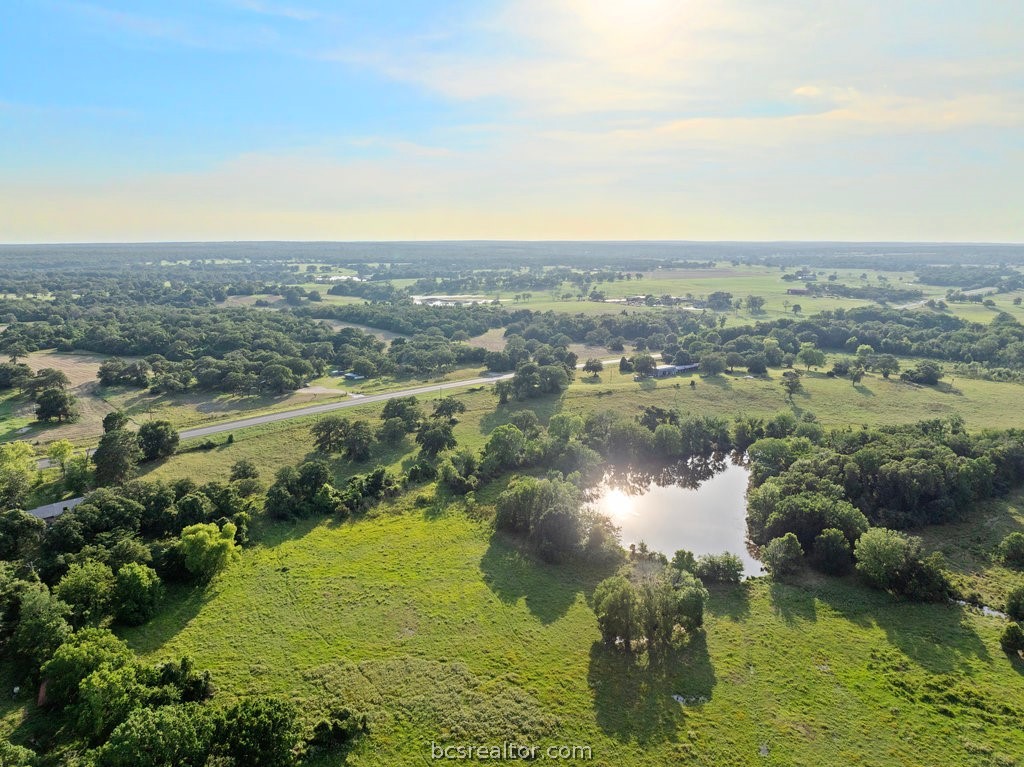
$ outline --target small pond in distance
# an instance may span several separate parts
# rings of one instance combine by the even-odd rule
[[[746,518],[746,494],[749,472],[745,467],[729,460],[710,460],[666,469],[656,474],[634,471],[618,471],[607,474],[601,484],[590,491],[591,507],[608,517],[621,531],[622,544],[626,547],[644,541],[651,550],[663,553],[670,558],[676,550],[687,549],[696,555],[727,552],[738,555],[744,563],[744,576],[763,575],[764,569],[748,550]]]

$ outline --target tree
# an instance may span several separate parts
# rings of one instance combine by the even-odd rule
[[[432,414],[432,418],[437,418],[450,420],[459,414],[466,412],[467,407],[463,401],[451,396],[446,396],[435,403]]]
[[[271,364],[264,367],[260,373],[257,385],[261,392],[276,394],[281,394],[299,388],[300,380],[288,367],[280,364]]]
[[[621,642],[627,652],[631,652],[633,639],[637,631],[637,611],[635,591],[631,583],[624,576],[618,575],[602,581],[595,589],[593,597],[594,608],[602,637],[606,643],[613,646]]]
[[[230,480],[233,482],[246,479],[259,479],[259,471],[255,463],[250,460],[244,459],[233,464],[230,473]]]
[[[631,360],[634,371],[639,375],[643,377],[648,377],[652,375],[657,367],[654,358],[648,354],[637,354]]]
[[[802,311],[802,306],[798,303],[792,305],[791,310],[794,314],[800,314]]]
[[[1024,630],[1019,623],[1014,622],[1010,622],[1005,629],[1000,639],[1000,645],[1004,652],[1011,655],[1020,655],[1024,650]]]
[[[761,559],[769,573],[774,579],[781,579],[796,572],[803,566],[803,551],[798,539],[791,531],[783,536],[771,540],[762,550]]]
[[[945,601],[953,589],[940,568],[941,559],[935,555],[922,559],[920,540],[883,528],[871,528],[860,536],[855,547],[856,569],[874,586],[919,601]]]
[[[37,397],[36,418],[42,422],[47,422],[55,418],[60,423],[64,421],[72,421],[78,418],[79,412],[76,405],[77,399],[64,389],[50,388],[42,391]]]
[[[1020,622],[1024,620],[1024,585],[1019,585],[1011,590],[1007,595],[1005,605],[1005,611],[1012,620]]]
[[[743,562],[737,555],[727,552],[720,554],[704,554],[697,558],[694,571],[694,575],[704,582],[740,583],[743,572]]]
[[[807,342],[800,345],[800,350],[797,355],[797,359],[804,363],[808,370],[812,367],[819,368],[825,364],[826,358],[825,353],[816,348],[813,343]]]
[[[433,457],[445,450],[453,448],[457,444],[450,423],[433,420],[422,425],[416,435],[416,443],[420,445],[421,452],[426,456]]]
[[[314,444],[318,452],[328,454],[341,450],[350,421],[346,418],[336,415],[329,415],[321,418],[310,428],[314,438]]]
[[[45,584],[38,583],[24,589],[21,596],[18,624],[12,636],[10,645],[15,654],[29,663],[32,669],[39,669],[53,654],[56,650],[72,634],[72,629],[67,620],[70,610],[69,606],[51,595]]]
[[[100,485],[124,484],[134,473],[136,464],[143,456],[136,435],[123,429],[117,429],[106,433],[101,438],[98,446],[92,457],[95,468],[95,481]]]
[[[1000,552],[1004,561],[1007,566],[1019,569],[1024,569],[1024,533],[1018,532],[1014,532],[1006,536],[1002,541],[1000,545]]]
[[[179,444],[179,434],[170,422],[165,420],[158,420],[145,423],[139,428],[137,439],[144,458],[149,461],[168,457],[174,454]]]
[[[752,314],[757,314],[762,312],[766,301],[764,297],[758,296],[750,295],[746,298],[745,302],[748,309]]]
[[[102,421],[103,432],[106,433],[126,428],[129,422],[128,418],[123,412],[114,410],[105,415]]]
[[[67,640],[59,646],[41,670],[47,681],[47,700],[49,704],[58,707],[64,707],[77,702],[80,684],[83,680],[103,665],[118,667],[136,663],[136,657],[127,644],[107,629],[91,627],[82,629],[69,636]]]
[[[885,354],[876,357],[871,360],[872,367],[880,373],[885,379],[889,378],[891,374],[899,372],[900,368],[900,364],[896,356]]]
[[[165,705],[154,708],[143,707],[135,709],[114,729],[106,743],[99,750],[97,760],[99,767],[200,767],[214,762],[207,762],[213,739],[214,719],[204,706],[194,703]]]
[[[68,439],[61,439],[51,443],[47,450],[47,456],[52,462],[57,464],[61,470],[62,477],[66,479],[67,473],[67,464],[74,452],[74,445]]]
[[[372,427],[366,421],[358,420],[348,424],[343,436],[342,445],[344,455],[352,461],[364,461],[370,457],[375,438]]]
[[[736,367],[744,365],[746,361],[745,357],[737,352],[729,352],[726,356],[726,363],[730,373],[734,372]]]
[[[141,625],[152,617],[163,596],[163,585],[158,575],[151,567],[135,562],[127,562],[117,571],[114,593],[115,616],[119,622],[131,626]]]
[[[30,489],[31,476],[35,466],[35,454],[32,446],[22,440],[0,444],[0,504],[5,508],[16,508],[22,505]]]
[[[215,523],[196,524],[185,528],[181,531],[180,546],[186,569],[199,580],[208,581],[227,566],[229,562],[239,556],[235,540],[236,526],[229,522],[219,528]]]
[[[70,384],[70,380],[64,372],[51,368],[43,368],[36,372],[30,381],[27,382],[26,389],[30,396],[37,397],[38,393],[50,389],[65,390]]]
[[[84,625],[97,623],[110,614],[115,582],[113,573],[108,565],[94,560],[87,560],[79,564],[72,564],[66,573],[57,584],[54,590],[54,596],[71,607],[70,623],[77,628]]]
[[[860,383],[865,373],[864,368],[859,366],[852,367],[849,374],[853,387]]]
[[[817,569],[833,575],[841,575],[847,573],[853,565],[852,553],[847,537],[841,530],[834,528],[826,528],[815,538],[811,563]]]
[[[385,421],[392,418],[400,418],[404,424],[407,434],[415,431],[423,418],[423,413],[415,396],[388,399],[381,411],[381,420]]]
[[[235,767],[288,767],[295,762],[294,751],[298,745],[301,732],[297,708],[290,702],[264,697],[251,697],[242,700],[224,712],[216,722],[213,740],[215,753],[229,758]]]
[[[702,354],[700,358],[700,371],[702,375],[709,376],[717,376],[722,374],[727,368],[728,364],[725,356],[717,353],[711,353],[707,354]]]
[[[803,390],[800,373],[797,371],[785,371],[780,382],[786,392],[788,401],[792,402],[794,395]]]
[[[602,360],[595,358],[588,358],[584,364],[583,371],[590,374],[595,378],[598,378],[604,367]]]

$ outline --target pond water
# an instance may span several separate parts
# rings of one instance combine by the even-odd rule
[[[610,473],[591,492],[591,507],[607,516],[621,531],[623,546],[645,542],[650,549],[663,553],[670,558],[676,550],[685,549],[697,554],[730,552],[742,558],[745,576],[761,575],[765,571],[747,548],[746,493],[749,471],[743,466],[729,460],[714,460],[667,469],[656,475],[634,471]]]

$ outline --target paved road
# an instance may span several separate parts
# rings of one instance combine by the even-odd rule
[[[340,401],[309,406],[184,430],[179,433],[181,439],[203,437],[269,423],[323,413],[402,397],[432,393],[452,389],[492,384],[512,377],[512,373],[428,385],[369,395],[356,395]],[[64,510],[80,503],[84,498],[78,497],[27,511],[42,518],[51,518],[57,516]],[[42,458],[36,463],[39,469],[51,467],[50,459]],[[617,363],[618,358],[602,361],[606,364]],[[582,368],[584,363],[580,363],[576,368]]]
[[[998,292],[998,288],[994,287],[982,287],[984,288],[979,288],[962,291],[963,295],[978,295],[993,294]],[[897,309],[910,309],[919,307],[925,305],[929,299],[923,299],[895,307]]]

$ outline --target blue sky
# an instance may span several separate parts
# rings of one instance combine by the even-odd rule
[[[1024,5],[1017,0],[864,2],[795,0],[519,0],[504,2],[329,2],[310,0],[208,0],[200,2],[10,0],[0,21],[0,242],[243,239],[433,239],[444,238],[673,239],[1024,240]]]

